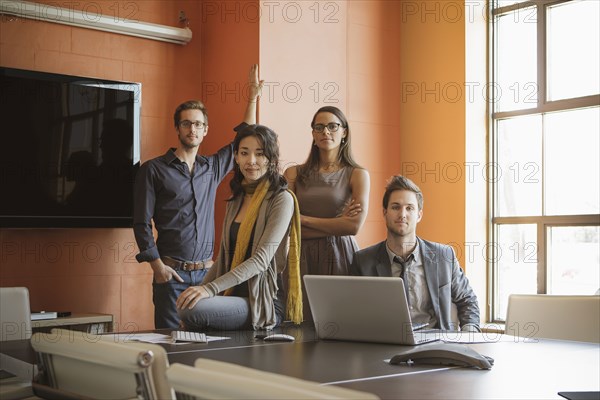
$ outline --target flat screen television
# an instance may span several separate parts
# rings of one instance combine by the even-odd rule
[[[6,68],[0,68],[0,228],[131,227],[133,219],[133,184],[140,160],[140,132],[141,84],[129,83]]]

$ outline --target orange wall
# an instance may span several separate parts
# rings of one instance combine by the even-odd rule
[[[247,102],[247,89],[248,75],[251,65],[259,62],[259,19],[253,16],[253,10],[258,10],[258,0],[244,0],[242,1],[208,1],[201,4],[202,39],[201,54],[202,78],[201,90],[194,95],[201,98],[207,107],[209,118],[209,131],[202,145],[201,154],[212,154],[234,138],[233,128],[242,121]],[[225,212],[225,200],[230,196],[229,181],[227,177],[218,189],[215,210],[215,257],[220,243],[221,227]]]
[[[455,20],[451,9],[462,3],[373,0],[324,2],[208,1],[158,1],[118,2],[119,7],[133,4],[139,20],[175,26],[179,10],[186,10],[195,39],[183,46],[35,21],[0,19],[0,66],[138,82],[143,84],[142,135],[142,160],[158,156],[177,142],[172,126],[172,112],[179,103],[190,98],[202,98],[208,107],[210,130],[200,152],[210,154],[232,139],[231,128],[239,122],[245,105],[244,86],[250,64],[260,62],[262,77],[268,82],[260,104],[260,122],[273,127],[280,137],[283,164],[304,162],[310,146],[310,120],[318,107],[332,103],[346,112],[352,127],[354,156],[370,171],[372,184],[368,219],[357,240],[362,248],[386,237],[380,206],[385,181],[391,174],[404,173],[421,186],[425,195],[425,214],[418,233],[425,238],[463,246],[465,234],[465,106],[463,97],[457,101],[451,90],[454,84],[464,84],[465,58],[464,20]],[[30,287],[32,308],[114,313],[118,328],[131,322],[141,329],[153,328],[150,268],[131,259],[138,252],[130,229],[27,229],[0,229],[0,286],[24,285]],[[216,219],[218,242],[228,188],[225,184],[219,190]],[[82,7],[93,4],[113,16],[115,0],[71,3]],[[456,179],[456,165],[463,168],[462,178]]]
[[[145,1],[140,2],[82,1],[67,4],[112,15],[118,10],[120,16],[130,15],[133,19],[176,26],[179,10],[184,10],[191,18],[190,26],[195,37],[186,47],[149,40],[37,21],[4,17],[0,19],[0,62],[2,66],[142,83],[142,161],[160,155],[170,146],[176,146],[176,138],[172,125],[172,112],[181,101],[199,96],[201,81],[201,38],[200,19],[191,17],[200,14],[200,4],[195,1]],[[32,309],[67,310],[74,312],[99,312],[113,314],[118,327],[148,329],[153,327],[150,268],[145,264],[138,264],[133,258],[137,251],[132,231],[128,229],[1,229],[0,286],[29,286]]]
[[[454,245],[460,260],[464,259],[465,224],[465,99],[463,90],[465,82],[465,11],[463,3],[450,1],[432,2],[401,1],[402,14],[400,28],[400,77],[402,84],[402,98],[399,112],[401,140],[399,155],[401,162],[400,171],[420,186],[424,194],[424,216],[419,225],[418,234],[427,239]]]

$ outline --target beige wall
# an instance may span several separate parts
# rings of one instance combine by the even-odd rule
[[[326,105],[332,105],[341,109],[349,119],[353,144],[353,153],[358,162],[370,172],[372,185],[368,218],[357,238],[359,245],[365,247],[382,239],[386,235],[381,216],[381,199],[386,179],[398,170],[400,163],[399,154],[400,140],[400,83],[398,72],[400,64],[399,25],[393,22],[400,16],[400,3],[396,1],[341,1],[320,3],[318,7],[313,2],[281,2],[281,14],[275,14],[273,21],[261,22],[260,55],[263,75],[271,84],[272,91],[261,102],[261,122],[273,127],[280,136],[282,157],[287,165],[305,162],[312,142],[310,122],[317,109]],[[297,21],[290,12],[300,4],[302,17]],[[287,7],[289,14],[283,14]],[[301,91],[301,96],[293,95]]]

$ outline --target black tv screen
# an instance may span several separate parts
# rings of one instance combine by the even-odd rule
[[[0,188],[0,227],[93,227],[132,227],[133,212],[133,186],[140,159],[140,130],[141,84],[128,83],[5,68],[0,68]]]

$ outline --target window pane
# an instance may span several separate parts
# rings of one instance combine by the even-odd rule
[[[493,96],[497,111],[505,111],[531,108],[537,106],[537,69],[536,48],[537,35],[536,26],[537,14],[535,8],[525,8],[498,17],[496,28],[497,40],[496,84],[493,88],[497,91]]]
[[[498,270],[498,289],[495,313],[495,319],[505,320],[509,294],[537,294],[537,255],[536,224],[523,224],[521,225],[498,225],[498,231],[497,254],[495,259]]]
[[[545,115],[544,124],[546,133],[545,178],[545,193],[546,215],[600,214],[600,107],[586,109],[549,114]]]
[[[548,12],[547,38],[548,88],[548,99],[553,100],[578,97],[600,93],[600,26],[599,22],[600,8],[600,1],[595,0],[591,1],[575,1],[549,7]]]
[[[498,179],[497,192],[497,216],[524,216],[541,215],[542,207],[542,188],[541,177],[542,141],[541,116],[524,116],[499,121],[497,126],[498,146],[498,166],[495,171],[496,175],[491,180]]]
[[[599,226],[579,226],[577,227],[553,227],[549,229],[548,234],[549,247],[548,252],[548,263],[550,279],[548,293],[553,294],[584,295],[594,295],[600,288],[600,245],[599,241],[600,231]]]

